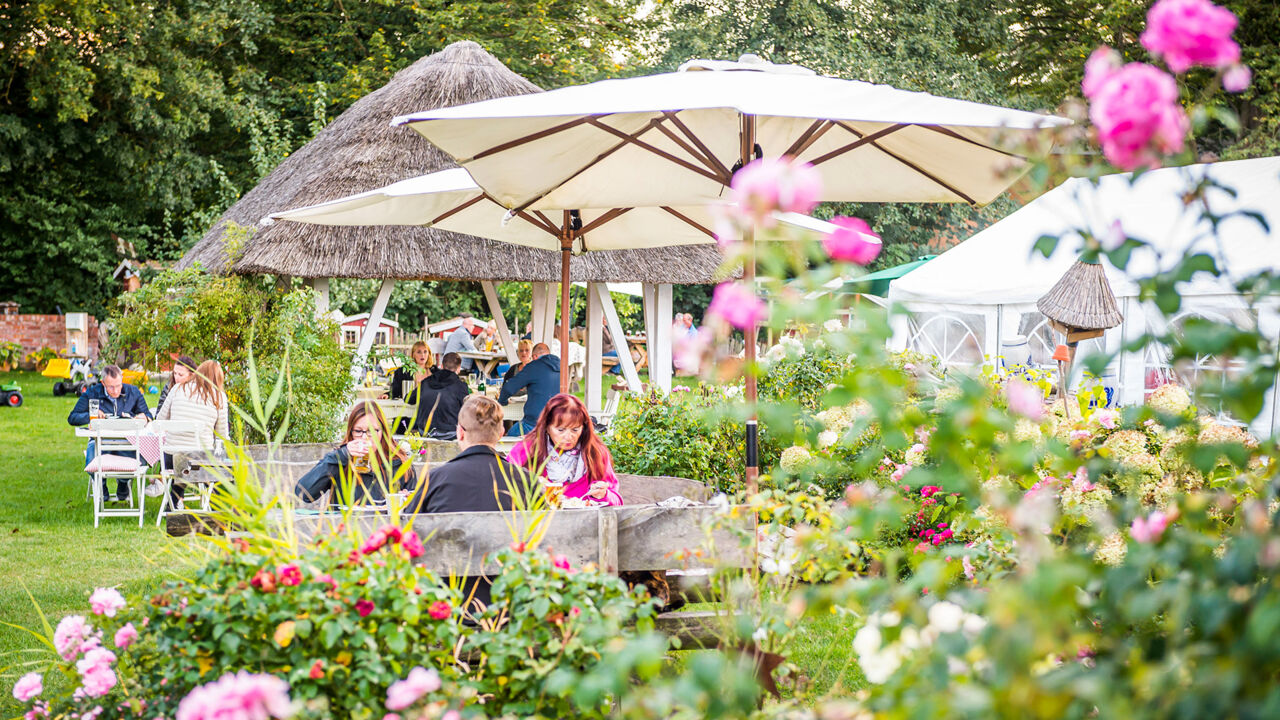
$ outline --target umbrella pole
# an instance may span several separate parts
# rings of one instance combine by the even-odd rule
[[[570,291],[570,255],[572,244],[570,218],[569,211],[564,212],[564,223],[561,239],[561,266],[560,339],[560,393],[568,393],[570,381],[569,350]]]
[[[748,493],[757,492],[758,468],[758,428],[756,366],[756,347],[757,327],[753,321],[744,332],[745,337],[744,360],[746,372],[744,396],[748,406],[748,417],[746,421],[745,455],[745,486]],[[740,161],[743,168],[752,161],[752,154],[755,144],[756,121],[754,116],[743,114],[742,119]],[[755,280],[754,230],[745,230],[743,239],[746,249],[746,260],[744,264],[744,283],[754,292]]]

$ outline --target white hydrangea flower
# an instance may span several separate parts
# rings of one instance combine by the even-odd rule
[[[830,333],[841,332],[844,328],[843,324],[840,320],[832,318],[834,319],[829,319],[823,323],[823,330]]]
[[[839,438],[839,434],[830,430],[825,430],[818,434],[817,444],[819,448],[826,448],[835,445]]]
[[[1177,383],[1167,383],[1156,388],[1147,399],[1147,405],[1157,412],[1169,415],[1178,415],[1191,406],[1191,399],[1187,390]]]
[[[928,609],[929,624],[942,633],[950,633],[958,631],[963,623],[965,614],[962,608],[954,603],[947,601],[942,601],[936,603]]]
[[[782,452],[779,464],[783,469],[789,472],[794,472],[808,464],[812,461],[812,456],[806,448],[799,446],[791,446]]]

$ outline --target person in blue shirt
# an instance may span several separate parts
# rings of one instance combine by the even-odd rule
[[[68,423],[73,426],[84,426],[90,423],[89,400],[98,400],[100,415],[124,418],[144,416],[151,420],[153,416],[141,391],[136,387],[124,383],[121,369],[115,365],[108,365],[101,370],[101,382],[90,386],[80,395],[75,406],[68,416]],[[117,481],[116,499],[122,502],[129,500],[129,478],[122,478]],[[95,442],[91,439],[88,444],[85,455],[86,467],[95,455]],[[127,452],[117,452],[113,454],[129,456]]]
[[[475,322],[471,315],[463,312],[459,317],[461,325],[450,334],[446,341],[444,353],[475,352],[475,347],[473,334]],[[474,367],[474,360],[463,357],[461,366],[462,374],[471,373]]]
[[[503,383],[498,400],[501,405],[506,405],[511,397],[523,389],[527,389],[528,399],[526,400],[522,420],[512,426],[506,435],[517,437],[524,435],[535,427],[543,409],[552,396],[559,393],[560,358],[550,353],[550,347],[544,343],[537,343],[533,349],[533,359],[511,379]]]

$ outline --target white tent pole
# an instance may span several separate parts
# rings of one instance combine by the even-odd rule
[[[637,371],[633,362],[622,326],[606,284],[602,283],[594,284],[595,292],[604,311],[618,354],[618,358],[622,373],[632,391],[638,393],[642,391]]]
[[[492,317],[496,324],[500,342],[510,363],[515,363],[518,358],[515,345],[512,341],[510,331],[501,308],[495,285],[492,281],[482,281],[481,285],[490,309]]]
[[[655,300],[656,311],[653,319],[656,342],[651,348],[649,358],[651,385],[658,387],[664,392],[670,393],[672,385],[672,329],[673,315],[672,284],[661,284],[656,287]]]
[[[602,348],[603,334],[602,329],[603,307],[595,290],[603,285],[596,283],[587,283],[587,357],[584,382],[587,408],[590,413],[599,413],[602,409]]]
[[[1133,352],[1123,351],[1121,362],[1120,391],[1119,404],[1123,406],[1141,404],[1144,400],[1145,374],[1145,351],[1141,349]],[[1126,296],[1121,302],[1123,320],[1120,327],[1122,346],[1126,346],[1146,330],[1146,316],[1140,303]]]
[[[353,376],[364,368],[366,359],[371,349],[377,330],[381,323],[392,291],[395,284],[395,279],[384,279],[372,309],[366,323],[365,328],[353,360]]]

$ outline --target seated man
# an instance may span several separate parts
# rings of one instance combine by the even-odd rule
[[[503,423],[502,411],[496,400],[480,395],[472,395],[466,399],[458,416],[456,432],[460,453],[448,462],[431,470],[426,484],[416,492],[405,506],[405,512],[421,513],[474,512],[512,510],[512,490],[528,498],[530,482],[523,470],[508,463],[494,447],[502,435]],[[474,601],[484,604],[490,603],[490,583],[485,577],[470,577],[462,589],[465,596],[474,595]]]
[[[473,334],[475,322],[470,313],[463,313],[458,317],[462,324],[447,337],[444,353],[472,352],[476,350]],[[467,358],[462,360],[461,366],[463,373],[470,373],[474,368],[474,359]]]
[[[124,383],[121,369],[115,365],[108,365],[101,370],[102,382],[90,385],[80,397],[68,417],[68,423],[73,426],[84,426],[90,423],[89,400],[98,400],[100,416],[125,418],[143,416],[149,419],[154,418],[139,388]],[[129,498],[129,479],[122,478],[117,481],[117,500],[126,502]],[[87,466],[95,456],[95,441],[91,439],[88,444],[85,457]],[[133,457],[132,453],[121,451],[109,452],[105,453]],[[102,494],[108,495],[105,486]]]
[[[528,397],[525,403],[524,413],[521,421],[512,426],[507,435],[516,437],[521,436],[533,429],[543,409],[551,397],[559,392],[560,359],[551,353],[547,344],[539,343],[533,347],[533,359],[509,381],[504,382],[498,399],[499,403],[506,405],[511,397],[523,389],[527,389]]]
[[[448,352],[442,357],[441,366],[433,369],[432,374],[420,383],[418,396],[419,402],[412,430],[419,434],[426,433],[430,438],[453,440],[459,412],[469,393],[468,385],[457,375],[462,361],[456,352]]]

